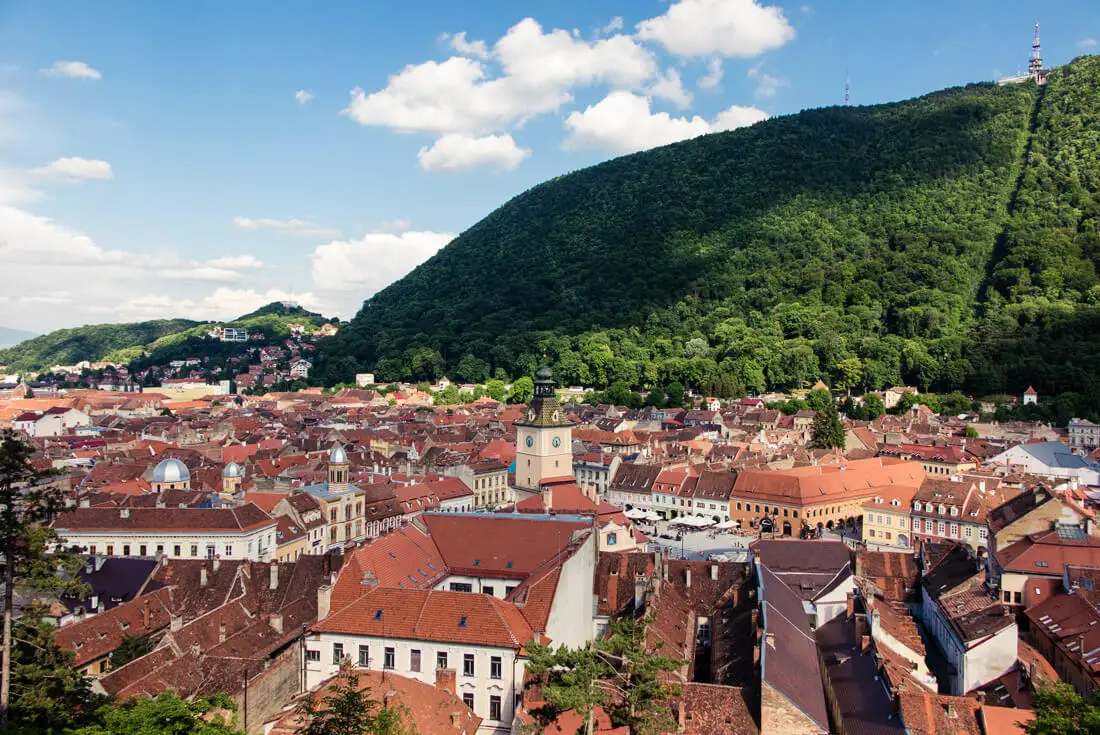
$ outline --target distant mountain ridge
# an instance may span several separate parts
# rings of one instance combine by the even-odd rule
[[[35,337],[36,333],[24,330],[4,327],[0,327],[0,348],[13,346],[25,340]]]
[[[355,370],[373,369],[379,379],[518,377],[547,358],[561,382],[602,387],[618,382],[646,388],[677,382],[709,392],[732,393],[798,387],[818,380],[859,390],[909,383],[926,390],[1021,391],[1029,384],[1100,412],[1100,232],[1100,57],[1088,56],[1052,71],[1046,86],[975,84],[886,105],[817,109],[612,160],[535,186],[488,215],[407,276],[372,296],[326,352],[316,375],[328,383],[350,380]]]
[[[269,333],[273,336],[290,336],[289,324],[300,323],[312,329],[332,320],[296,305],[289,306],[276,302],[234,320],[225,322],[202,322],[184,319],[158,320],[134,323],[92,325],[60,330],[26,340],[12,347],[0,350],[0,364],[15,370],[40,371],[54,365],[70,365],[85,361],[106,361],[126,363],[139,359],[172,359],[175,352],[194,345],[194,341],[202,338],[216,325],[239,327]]]

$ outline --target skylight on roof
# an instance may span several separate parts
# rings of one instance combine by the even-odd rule
[[[467,616],[461,616],[458,626],[462,628],[466,627],[467,623]]]
[[[480,564],[480,559],[475,559],[474,562],[473,566],[477,568]]]
[[[429,568],[434,571],[436,570],[436,568],[432,562],[429,562],[428,565]]]
[[[378,609],[374,615],[373,619],[376,621],[381,620],[383,616],[383,611],[382,609]]]
[[[388,553],[390,557],[395,559],[397,558],[395,554],[392,551]]]
[[[508,561],[506,565],[506,568],[510,569],[513,568],[513,561]]]

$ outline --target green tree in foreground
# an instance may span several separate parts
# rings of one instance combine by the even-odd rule
[[[494,379],[489,381],[486,385],[485,393],[494,400],[501,402],[505,401],[506,395],[505,385],[503,381]]]
[[[646,735],[675,731],[676,724],[667,705],[668,698],[676,694],[674,689],[663,683],[660,673],[677,669],[684,662],[647,650],[644,630],[650,621],[629,618],[612,621],[609,636],[588,648],[571,649],[563,646],[553,650],[536,644],[532,646],[528,672],[541,680],[541,692],[548,704],[535,715],[545,726],[564,712],[574,710],[584,719],[586,733],[593,733],[595,708],[601,707],[608,712],[615,726],[627,726],[633,734]]]
[[[243,735],[242,731],[234,725],[236,705],[224,694],[184,701],[174,694],[165,692],[151,698],[139,698],[104,706],[96,714],[98,722],[73,731],[73,735]]]
[[[58,537],[47,524],[62,506],[62,489],[30,464],[32,449],[13,432],[9,431],[0,436],[0,556],[5,562],[2,569],[3,595],[1,604],[3,615],[2,663],[0,667],[0,732],[6,732],[12,712],[22,707],[17,700],[21,693],[12,684],[17,662],[13,646],[13,613],[15,588],[24,593],[43,592],[53,597],[63,592],[80,592],[83,585],[74,572],[84,563],[80,557],[63,548]]]
[[[385,705],[369,698],[369,688],[359,686],[359,675],[345,668],[337,678],[330,692],[322,698],[319,707],[312,697],[306,699],[299,707],[297,712],[304,724],[298,731],[301,735],[413,735],[416,731],[414,726],[404,724],[408,714],[407,709],[401,706]]]
[[[1095,698],[1084,699],[1069,685],[1063,682],[1057,682],[1053,686],[1040,688],[1036,691],[1034,701],[1035,720],[1024,724],[1024,730],[1029,735],[1100,735],[1100,708]]]
[[[55,628],[43,618],[41,606],[28,609],[14,627],[14,645],[12,650],[10,719],[4,733],[67,733],[93,720],[94,713],[104,702],[103,698],[93,693],[88,680],[79,669],[73,667],[74,653],[59,647],[54,640]]]
[[[818,411],[813,421],[811,446],[816,448],[829,449],[843,448],[846,442],[846,433],[843,425],[840,420],[835,404],[830,404],[824,410]]]

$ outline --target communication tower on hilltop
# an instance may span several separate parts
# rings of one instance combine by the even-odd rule
[[[1028,71],[1026,75],[1020,74],[998,80],[999,85],[1032,81],[1039,85],[1045,84],[1051,71],[1043,68],[1040,43],[1039,24],[1036,22],[1031,53],[1028,66]]]
[[[850,77],[846,74],[845,84],[844,89],[844,105],[848,106],[850,102]]]

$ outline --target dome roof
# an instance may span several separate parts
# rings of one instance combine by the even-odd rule
[[[173,458],[168,458],[161,461],[154,469],[152,475],[152,482],[159,483],[174,483],[188,481],[190,480],[190,472],[184,463],[177,459]]]
[[[540,382],[549,382],[553,380],[552,370],[544,363],[537,371],[535,377]]]
[[[231,462],[225,466],[222,474],[223,478],[238,478],[243,476],[243,468],[237,463]]]
[[[348,464],[349,461],[346,452],[342,446],[338,445],[333,448],[328,459],[329,464]]]

